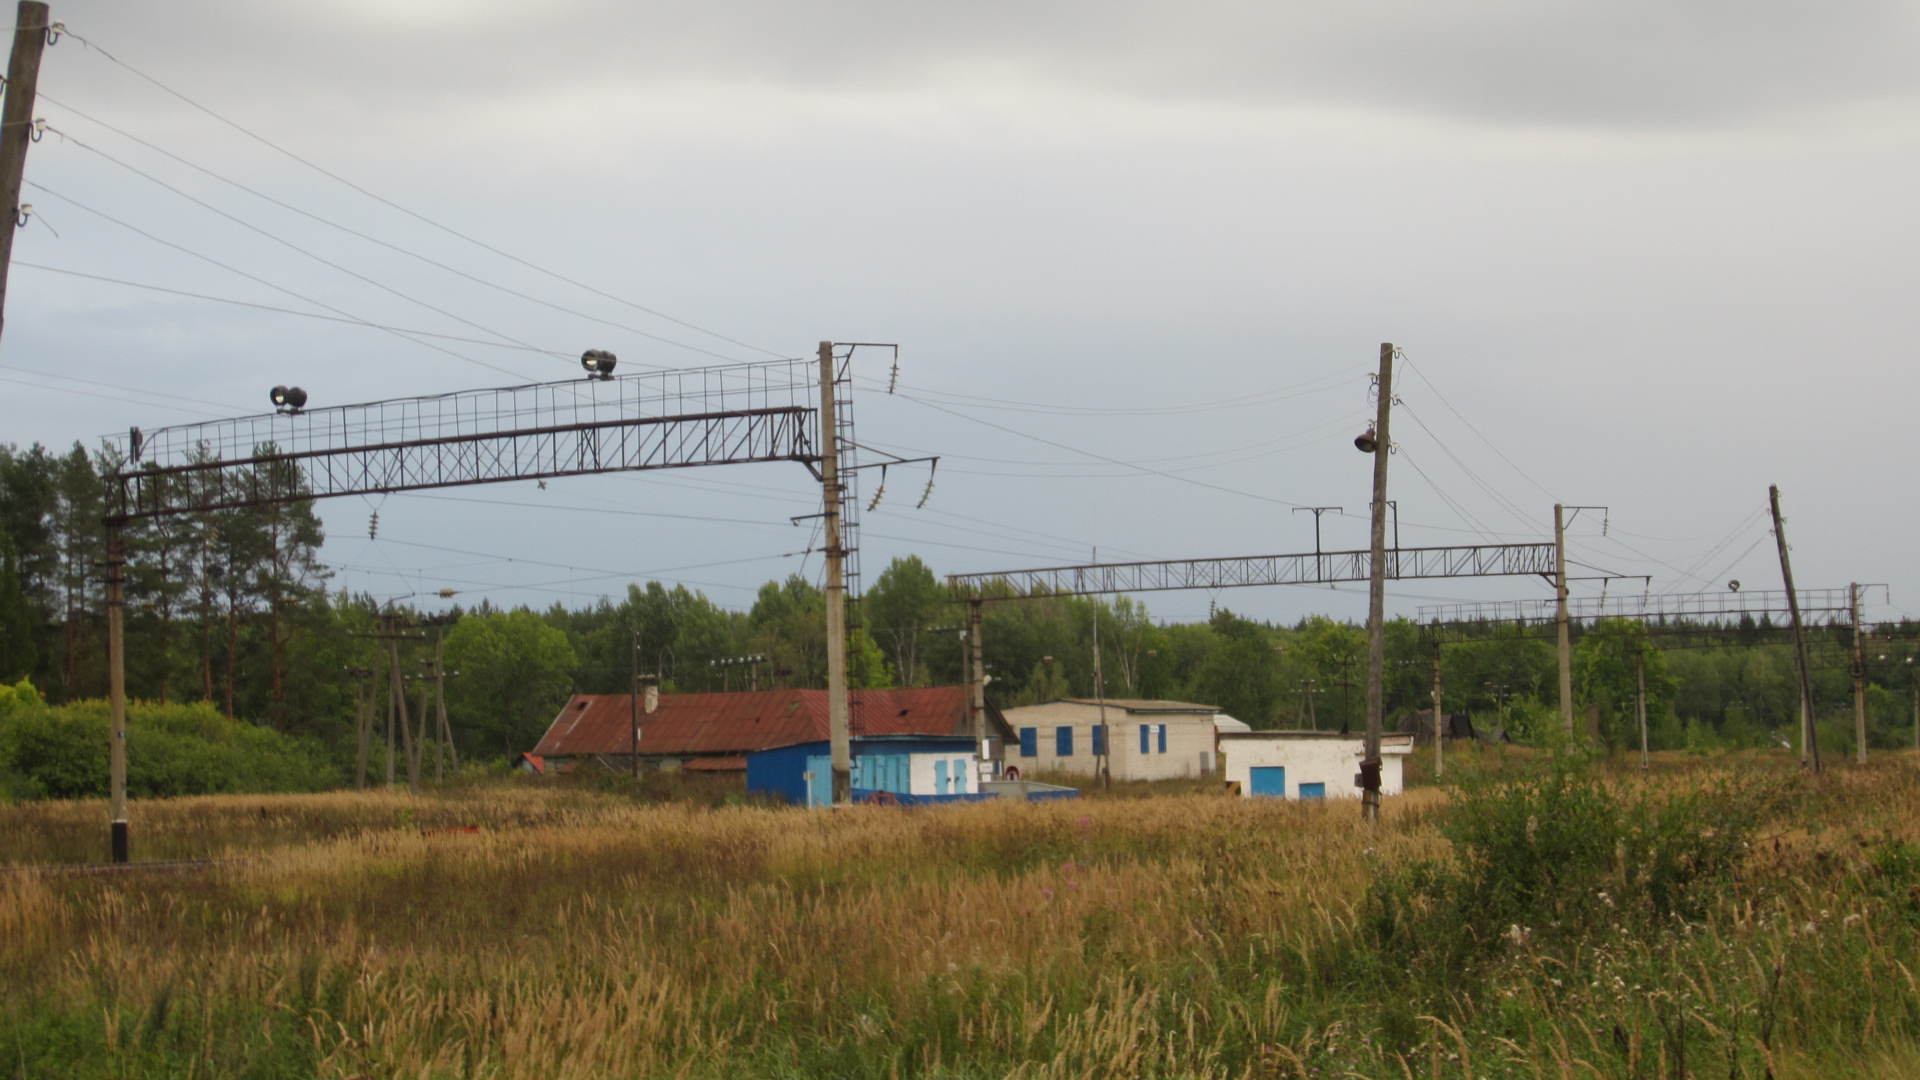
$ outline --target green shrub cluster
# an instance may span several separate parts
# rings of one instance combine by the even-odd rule
[[[1758,779],[1722,780],[1707,787],[1674,789],[1633,781],[1610,783],[1579,755],[1560,754],[1526,778],[1507,782],[1463,784],[1438,826],[1453,847],[1451,855],[1378,874],[1367,898],[1371,933],[1382,953],[1437,982],[1456,979],[1507,950],[1576,945],[1603,933],[1650,931],[1703,916],[1739,867],[1757,830],[1778,801],[1779,790]]]
[[[128,711],[128,792],[138,798],[225,793],[309,792],[339,785],[339,772],[317,746],[250,723],[229,719],[207,703],[160,705],[132,701]],[[108,793],[110,723],[107,703],[95,699],[51,707],[24,681],[13,687],[0,686],[0,797],[10,800],[101,797]]]

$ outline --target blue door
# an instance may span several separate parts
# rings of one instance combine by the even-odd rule
[[[1302,799],[1316,799],[1325,797],[1325,783],[1303,783],[1298,786],[1298,797]]]
[[[1284,798],[1286,794],[1285,768],[1281,766],[1250,767],[1250,794],[1254,796],[1263,796]]]
[[[829,806],[832,802],[832,786],[831,755],[806,757],[806,771],[811,774],[811,779],[807,783],[807,806]]]
[[[948,761],[944,759],[935,760],[935,794],[944,795],[949,794],[949,770]]]

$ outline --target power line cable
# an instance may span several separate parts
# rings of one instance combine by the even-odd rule
[[[1405,361],[1404,369],[1410,370],[1432,390],[1438,400],[1517,473],[1548,497],[1558,503],[1563,501],[1535,480],[1523,470],[1456,408],[1414,362],[1402,349],[1401,354]]]
[[[42,271],[177,296],[350,325],[400,334],[489,347],[532,352],[558,356],[563,354],[535,346],[447,334],[424,330],[374,323],[363,319],[310,312],[138,282],[16,259],[11,265]]]
[[[570,360],[572,354],[537,347],[412,295],[316,253],[268,230],[245,220],[80,140],[65,132],[49,127],[48,129],[74,145],[95,154],[201,208],[318,263],[393,296],[514,345],[552,357]]]
[[[308,303],[376,329],[381,329],[402,339],[464,361],[524,380],[529,377],[505,367],[470,357],[432,343],[407,336],[404,332],[386,328],[332,305],[316,300],[176,243],[165,239],[54,190],[41,183],[29,180],[24,182],[30,187],[160,244]]]
[[[182,102],[268,148],[372,200],[456,238],[539,273],[641,312],[735,345],[778,358],[787,358],[784,354],[745,342],[639,304],[566,276],[460,232],[349,180],[256,133],[127,63],[87,38],[67,29],[65,34],[116,65]]]
[[[365,241],[410,257],[464,279],[571,316],[603,324],[647,339],[727,361],[734,361],[738,358],[672,339],[558,304],[466,272],[444,262],[337,222],[274,197],[198,164],[62,102],[40,95],[42,99],[196,171],[281,208]],[[665,370],[666,365],[647,365]]]

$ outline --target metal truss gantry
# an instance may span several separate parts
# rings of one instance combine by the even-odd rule
[[[583,474],[790,460],[815,467],[819,461],[818,384],[810,361],[779,361],[629,375],[607,380],[583,379],[260,415],[164,428],[144,434],[135,428],[119,446],[124,460],[112,477],[113,514],[122,520],[350,495],[375,494]]]
[[[1271,585],[1325,584],[1368,581],[1372,553],[1359,550],[1300,554],[1096,564],[948,576],[950,595],[956,601],[1020,599],[1050,595],[1074,595]],[[1555,571],[1555,546],[1551,543],[1389,549],[1386,553],[1386,578],[1409,579],[1479,576],[1552,576]]]
[[[830,522],[827,557],[833,566],[857,547],[857,464],[843,463],[838,442],[851,443],[851,411],[823,423],[850,384],[847,359],[822,342],[820,363],[798,359],[584,379],[274,413],[164,428],[146,434],[136,427],[118,446],[106,511],[110,714],[110,804],[113,862],[127,862],[126,706],[123,634],[124,528],[131,520],[354,495],[378,494],[575,475],[776,461],[801,462],[823,483]]]

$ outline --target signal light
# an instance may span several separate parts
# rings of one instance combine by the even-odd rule
[[[308,399],[308,394],[301,388],[275,385],[270,392],[270,399],[278,412],[289,414],[301,411]]]
[[[581,355],[581,363],[589,378],[610,380],[617,361],[615,355],[605,350],[591,349]]]

